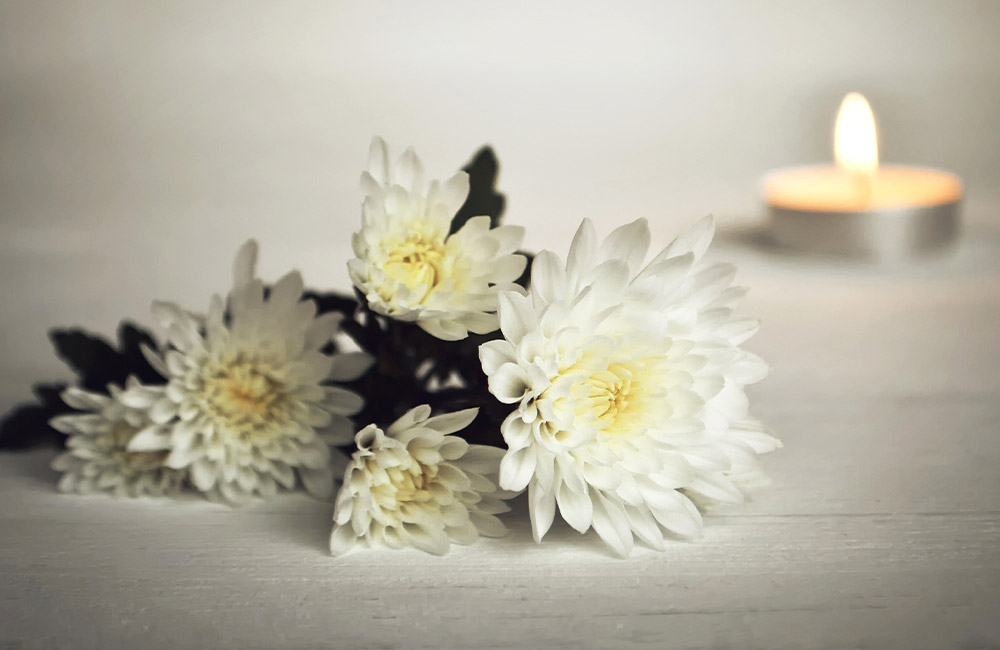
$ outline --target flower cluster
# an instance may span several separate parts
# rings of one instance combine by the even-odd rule
[[[329,496],[334,486],[330,444],[343,443],[352,436],[350,416],[362,407],[361,396],[326,381],[356,379],[371,363],[365,354],[326,354],[322,351],[338,332],[341,315],[330,313],[317,317],[314,303],[302,299],[303,282],[297,271],[287,274],[271,287],[266,298],[264,283],[255,275],[257,244],[251,240],[242,246],[234,262],[233,287],[226,299],[214,296],[205,315],[195,315],[172,303],[155,302],[152,311],[168,334],[169,347],[162,352],[143,347],[147,362],[167,380],[164,385],[143,385],[130,376],[125,389],[109,386],[110,398],[70,388],[62,396],[68,405],[91,413],[56,417],[52,424],[70,435],[68,450],[53,466],[68,473],[59,487],[79,491],[112,491],[117,494],[160,494],[186,480],[211,499],[239,505],[255,495],[266,497],[300,482],[309,493],[321,498]]]
[[[539,542],[552,523],[556,509],[570,526],[583,533],[591,528],[620,555],[629,554],[635,536],[654,548],[663,549],[665,531],[691,537],[701,533],[702,519],[689,494],[732,504],[743,500],[738,484],[758,476],[757,454],[775,449],[780,444],[749,416],[744,386],[762,379],[769,369],[759,358],[737,347],[757,330],[757,322],[733,316],[733,307],[744,292],[730,286],[736,270],[726,264],[695,266],[712,238],[713,222],[707,218],[643,265],[651,239],[646,222],[641,219],[616,230],[599,243],[591,223],[585,219],[576,234],[565,263],[548,250],[535,258],[529,295],[506,291],[499,297],[502,340],[485,343],[479,351],[492,393],[502,402],[517,405],[501,426],[508,449],[501,464],[500,485],[508,490],[528,490],[533,535]]]
[[[0,427],[0,444],[6,431],[41,414],[65,437],[65,451],[54,460],[60,491],[163,498],[188,488],[222,504],[239,505],[297,488],[335,503],[329,550],[337,557],[358,546],[413,547],[434,554],[508,532],[497,516],[510,510],[505,501],[525,491],[534,539],[540,543],[558,514],[581,534],[592,529],[616,554],[629,555],[636,541],[661,550],[671,537],[696,537],[702,529],[702,510],[715,502],[740,503],[744,487],[762,479],[758,456],[781,446],[750,413],[745,388],[767,375],[767,364],[739,346],[757,330],[757,322],[735,313],[744,291],[732,285],[735,268],[702,261],[715,227],[705,218],[657,254],[648,256],[651,234],[644,219],[619,227],[600,242],[591,221],[583,220],[564,259],[546,249],[535,256],[519,251],[525,229],[499,223],[504,200],[493,188],[498,166],[489,148],[483,149],[464,170],[443,181],[426,181],[420,160],[410,148],[392,163],[385,143],[376,137],[361,182],[361,222],[346,269],[356,294],[309,291],[294,270],[269,285],[256,275],[257,243],[250,239],[234,256],[232,288],[198,313],[164,300],[152,303],[152,314],[165,334],[162,344],[134,326],[122,326],[120,350],[80,331],[53,333],[58,352],[78,372],[78,386],[38,390],[42,404],[17,411]]]
[[[470,544],[481,535],[493,537],[505,535],[506,527],[495,515],[510,510],[500,499],[508,496],[497,491],[496,476],[503,451],[495,447],[471,444],[452,434],[467,427],[477,415],[477,409],[472,409],[430,417],[431,407],[423,404],[409,411],[383,431],[372,423],[356,435],[357,449],[345,474],[343,487],[337,497],[335,523],[331,538],[331,552],[340,556],[361,540],[397,548],[411,545],[437,555],[447,553],[450,543]]]
[[[503,226],[490,229],[490,216],[482,215],[471,218],[455,232],[450,234],[453,220],[469,194],[469,181],[467,172],[459,172],[443,183],[435,181],[425,186],[421,162],[409,148],[390,171],[386,144],[376,137],[371,147],[368,169],[362,175],[362,229],[353,236],[352,243],[356,257],[347,263],[353,284],[365,297],[370,308],[376,312],[403,321],[414,321],[431,335],[444,340],[462,340],[471,332],[484,335],[498,328],[496,312],[498,291],[517,290],[515,282],[525,270],[526,257],[514,253],[523,238],[523,227]]]

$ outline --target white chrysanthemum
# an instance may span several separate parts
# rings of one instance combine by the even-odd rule
[[[345,389],[322,384],[326,379],[347,380],[361,375],[370,363],[363,353],[327,355],[320,351],[337,332],[341,316],[331,313],[316,317],[315,303],[302,299],[303,285],[300,273],[290,272],[273,285],[266,299],[263,282],[255,275],[257,244],[251,240],[241,247],[234,264],[234,284],[226,305],[220,296],[213,297],[207,317],[199,319],[171,303],[154,303],[153,313],[167,330],[172,348],[161,358],[147,350],[147,358],[169,379],[165,391],[130,391],[128,397],[132,406],[149,407],[152,420],[170,427],[146,430],[130,442],[130,450],[170,451],[165,463],[172,468],[188,468],[193,485],[211,497],[237,504],[254,495],[271,496],[281,487],[293,488],[297,475],[309,493],[325,499],[334,489],[329,444],[347,443],[353,428],[346,417],[362,407],[361,397]]]
[[[734,317],[733,308],[745,291],[730,285],[736,270],[728,265],[694,266],[711,241],[714,228],[711,219],[705,219],[642,267],[651,238],[645,219],[622,226],[599,245],[591,222],[584,220],[575,237],[565,264],[548,250],[534,258],[529,296],[501,293],[499,315],[504,339],[483,344],[479,352],[491,391],[502,402],[519,404],[501,427],[509,448],[501,465],[500,486],[514,491],[528,487],[533,534],[538,542],[551,526],[556,506],[569,524],[582,533],[592,527],[618,553],[627,554],[633,546],[633,534],[655,548],[663,548],[663,531],[693,537],[701,532],[701,515],[689,497],[736,503],[744,498],[735,483],[757,477],[757,455],[781,445],[750,418],[744,387],[763,378],[769,369],[759,358],[737,347],[757,330],[757,321]]]
[[[452,220],[469,193],[468,175],[461,171],[443,183],[424,183],[421,163],[411,148],[407,149],[390,173],[386,144],[381,138],[374,138],[371,148],[368,170],[362,174],[362,229],[351,238],[356,258],[349,261],[348,268],[353,283],[365,296],[372,310],[398,320],[413,321],[435,337],[446,340],[458,340],[467,337],[469,332],[482,334],[497,330],[497,291],[520,289],[514,282],[522,273],[526,264],[525,256],[514,254],[523,239],[523,228],[514,226],[491,227],[487,216],[474,216],[457,232],[448,236]]]
[[[163,496],[175,493],[183,484],[184,472],[166,467],[164,463],[167,454],[161,451],[149,452],[128,450],[128,443],[141,431],[148,429],[158,430],[164,426],[151,423],[147,410],[130,407],[122,401],[122,388],[109,384],[107,396],[77,388],[69,388],[60,395],[67,406],[86,412],[57,416],[49,422],[53,427],[69,436],[66,442],[67,450],[53,461],[52,468],[63,473],[58,485],[61,491],[85,494],[103,492],[119,497]],[[125,385],[131,389],[138,387],[138,382],[131,376]],[[156,387],[147,387],[149,391],[163,390]]]
[[[447,553],[451,543],[470,544],[480,536],[498,537],[506,534],[506,528],[495,515],[510,510],[501,499],[512,496],[499,491],[495,482],[503,450],[483,445],[470,445],[459,436],[448,435],[466,427],[476,416],[478,408],[430,417],[431,407],[423,405],[408,411],[384,432],[373,424],[365,428],[356,435],[357,449],[348,467],[336,502],[335,523],[331,536],[331,552],[339,557],[361,540],[370,545],[379,544],[394,548],[410,546],[438,555]]]

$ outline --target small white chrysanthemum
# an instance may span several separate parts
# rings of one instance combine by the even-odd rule
[[[458,340],[467,337],[469,332],[482,334],[497,330],[497,291],[519,289],[515,281],[522,273],[526,264],[525,256],[514,254],[523,239],[523,228],[514,226],[491,227],[487,216],[472,217],[458,232],[448,236],[452,220],[469,193],[468,175],[461,171],[443,183],[424,183],[421,163],[411,148],[406,150],[390,174],[387,149],[383,139],[373,139],[367,171],[362,174],[362,229],[351,238],[356,258],[349,261],[348,268],[354,286],[365,295],[370,309],[401,321],[413,321],[435,337],[446,340]]]
[[[511,496],[499,491],[495,482],[503,450],[489,446],[471,445],[458,436],[448,435],[466,427],[476,416],[478,408],[430,417],[431,407],[423,405],[408,411],[384,432],[373,424],[365,428],[356,435],[357,449],[347,469],[343,484],[336,500],[335,523],[331,536],[331,552],[336,556],[346,553],[360,540],[393,548],[412,546],[437,555],[447,554],[451,543],[470,544],[480,536],[498,537],[506,534],[506,528],[495,515],[510,510],[501,499]]]
[[[166,467],[164,463],[166,452],[129,451],[128,444],[140,432],[148,429],[159,430],[164,426],[151,423],[147,410],[133,408],[122,402],[122,388],[109,384],[108,396],[76,388],[69,388],[60,395],[67,405],[84,413],[57,416],[49,423],[57,430],[69,436],[66,442],[67,450],[53,461],[52,468],[64,473],[57,487],[63,492],[92,493],[104,492],[120,497],[163,496],[176,492],[183,484],[184,472]],[[127,388],[136,389],[139,383],[131,376],[126,383]],[[149,392],[163,389],[148,387]]]
[[[538,542],[551,526],[556,506],[567,523],[582,533],[592,527],[620,555],[631,551],[634,535],[655,548],[663,548],[663,530],[689,537],[701,532],[701,515],[690,498],[739,503],[743,497],[737,483],[758,477],[757,455],[781,445],[750,418],[744,387],[763,378],[769,369],[759,358],[737,347],[757,330],[757,321],[734,317],[733,308],[745,291],[730,286],[736,270],[728,265],[694,266],[710,242],[714,229],[711,219],[705,219],[642,267],[651,240],[645,219],[622,226],[599,245],[591,222],[584,220],[575,237],[565,264],[548,250],[535,257],[529,294],[501,293],[499,315],[504,339],[483,344],[479,352],[491,391],[501,402],[518,404],[501,428],[509,448],[501,464],[500,485],[509,490],[528,488],[533,535]]]
[[[168,332],[171,348],[162,358],[147,349],[147,358],[169,381],[164,391],[132,390],[125,396],[132,406],[149,408],[152,421],[170,426],[146,430],[131,441],[130,450],[167,451],[166,466],[189,469],[192,484],[211,497],[237,504],[254,495],[271,496],[281,487],[293,488],[297,475],[308,492],[323,499],[333,491],[333,478],[329,445],[348,442],[353,428],[345,416],[355,413],[364,404],[359,396],[345,389],[322,384],[326,379],[347,380],[360,376],[371,362],[365,354],[355,353],[330,356],[321,352],[338,330],[340,315],[331,313],[316,317],[315,303],[302,299],[303,283],[298,272],[290,272],[273,285],[266,299],[263,282],[255,275],[257,244],[251,240],[241,247],[234,264],[234,285],[226,303],[218,296],[213,297],[207,316],[201,320],[171,303],[154,303],[154,314]]]

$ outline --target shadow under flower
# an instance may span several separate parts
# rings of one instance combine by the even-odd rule
[[[285,493],[277,496],[269,501],[234,509],[234,513],[252,513],[256,532],[265,540],[290,542],[324,555],[329,555],[329,540],[333,522],[334,503],[317,500],[302,493]]]
[[[6,473],[5,477],[34,485],[41,486],[49,491],[55,492],[60,473],[50,468],[52,460],[63,451],[52,447],[32,450],[5,451],[4,453],[9,462],[5,463]]]

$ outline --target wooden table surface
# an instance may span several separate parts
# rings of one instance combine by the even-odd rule
[[[0,455],[0,648],[494,648],[751,648],[766,649],[1000,648],[1000,224],[993,212],[971,224],[956,253],[914,265],[887,269],[778,255],[736,230],[721,233],[714,254],[739,263],[741,282],[752,288],[744,310],[763,319],[763,327],[747,346],[774,365],[772,376],[751,390],[753,409],[785,441],[785,448],[764,458],[773,482],[742,507],[712,510],[702,540],[671,543],[663,554],[641,548],[627,561],[611,557],[593,535],[581,536],[559,523],[540,547],[533,544],[523,500],[507,518],[511,535],[433,558],[415,551],[364,551],[334,561],[326,551],[333,507],[295,494],[238,511],[199,501],[153,502],[59,495],[46,451]]]

